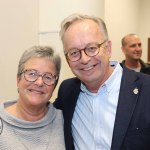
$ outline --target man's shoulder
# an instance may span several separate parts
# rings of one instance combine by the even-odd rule
[[[143,62],[145,61],[140,60],[140,62],[142,66],[140,73],[141,72],[142,72],[146,74],[149,74],[150,76],[150,64],[148,63]]]
[[[146,67],[150,67],[150,63],[149,62],[147,63],[140,59],[141,66],[142,65]]]
[[[61,86],[71,86],[71,87],[75,85],[80,85],[81,83],[81,81],[76,77],[72,77],[74,78],[69,78],[62,81]]]
[[[142,84],[143,83],[146,82],[144,83],[149,83],[150,85],[150,75],[142,72],[136,72],[132,70],[127,68],[124,66],[123,67],[123,77],[124,75],[126,79],[131,80],[136,80],[134,81],[140,80]]]

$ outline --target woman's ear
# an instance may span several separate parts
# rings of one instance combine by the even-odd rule
[[[17,88],[21,79],[21,76],[17,76]]]

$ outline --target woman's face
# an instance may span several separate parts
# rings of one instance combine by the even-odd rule
[[[20,102],[21,102],[28,105],[37,106],[42,106],[46,104],[48,104],[47,103],[51,97],[53,92],[55,88],[55,84],[47,86],[43,81],[43,80],[42,76],[38,76],[37,80],[33,82],[27,81],[24,76],[24,72],[20,77],[17,78],[17,84],[19,92],[19,98]],[[42,58],[32,58],[27,61],[24,66],[24,70],[35,70],[41,75],[46,74],[44,73],[49,74],[56,75],[56,68],[53,62],[48,59],[49,58],[44,57]]]

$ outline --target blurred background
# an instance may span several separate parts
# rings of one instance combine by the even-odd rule
[[[150,0],[83,0],[29,0],[31,1],[23,0],[12,0],[14,1],[6,0],[0,0],[0,70],[0,101],[5,100],[12,100],[17,98],[17,91],[16,80],[17,68],[20,57],[24,50],[29,48],[34,45],[46,45],[51,46],[61,55],[62,59],[62,66],[60,80],[52,98],[52,101],[56,98],[59,85],[61,81],[65,79],[73,76],[68,66],[64,57],[63,52],[62,46],[59,35],[60,23],[65,17],[73,13],[80,13],[99,16],[105,21],[107,26],[110,39],[112,42],[112,60],[122,61],[124,58],[121,48],[121,38],[125,35],[129,33],[133,33],[138,34],[141,39],[142,43],[143,50],[142,59],[147,63],[148,47],[148,39],[150,36]]]

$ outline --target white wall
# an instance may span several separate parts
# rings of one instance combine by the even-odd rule
[[[102,17],[104,16],[104,0],[93,0],[95,1],[89,0],[39,0],[39,4],[40,10],[39,8],[40,14],[39,12],[40,19],[39,24],[40,22],[40,29],[41,33],[43,31],[59,30],[59,26],[61,21],[67,16],[72,13],[78,13],[78,12],[87,14],[98,15]]]
[[[139,34],[141,38],[142,36],[142,38],[143,50],[142,58],[146,61],[147,61],[147,54],[148,56],[147,49],[148,48],[147,41],[149,36],[150,38],[150,0],[144,0],[140,1],[140,10],[139,23],[140,27],[139,28]]]
[[[106,22],[109,34],[112,41],[112,58],[110,59],[115,60],[122,61],[124,58],[124,56],[121,49],[121,41],[122,37],[129,33],[134,33],[139,34],[139,14],[140,16],[139,7],[139,0],[105,0],[105,22]]]
[[[10,99],[16,99],[18,94],[17,95],[16,79],[17,67],[19,59],[23,51],[33,45],[38,43],[38,1],[36,0],[29,0],[31,1],[23,0],[0,0],[0,53],[0,101]]]

